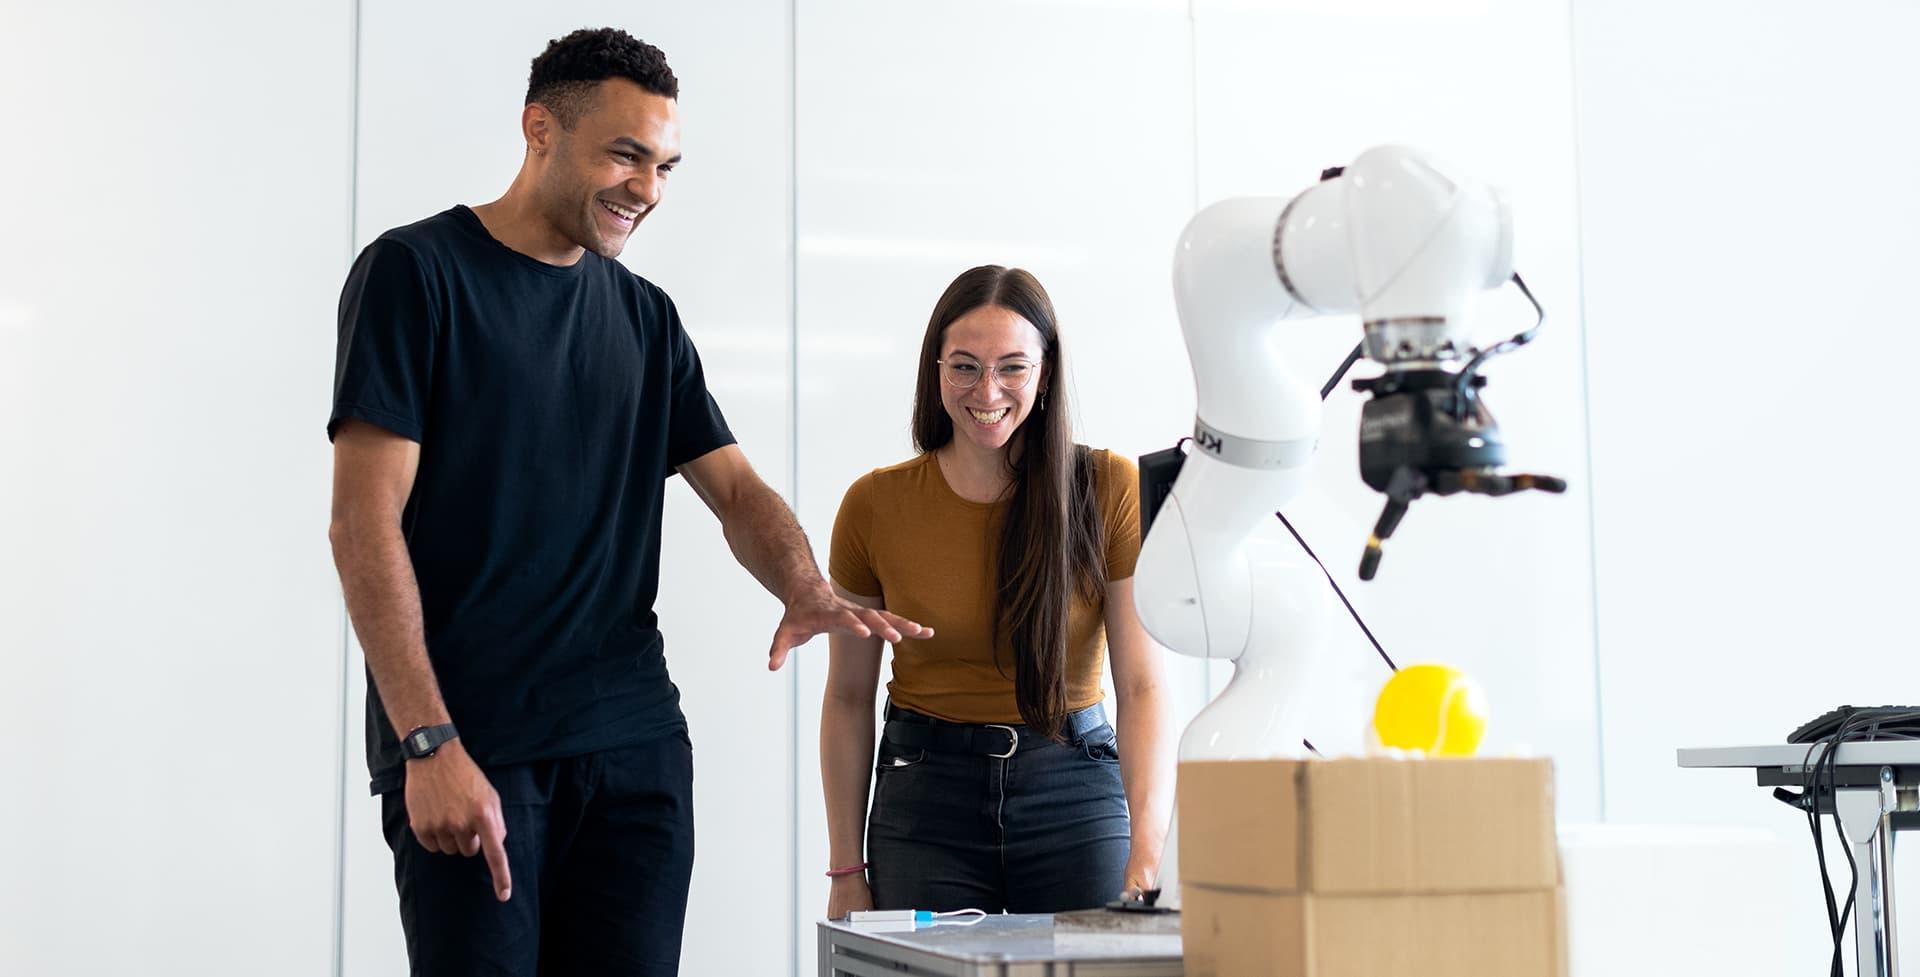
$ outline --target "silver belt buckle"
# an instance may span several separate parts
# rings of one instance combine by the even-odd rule
[[[1005,753],[987,754],[991,757],[1005,759],[1011,758],[1017,750],[1019,741],[1017,731],[1013,726],[998,724],[983,724],[983,725],[1005,731],[1009,737],[1009,745]]]

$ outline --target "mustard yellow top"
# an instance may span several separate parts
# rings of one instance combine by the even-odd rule
[[[934,638],[904,641],[896,647],[888,693],[897,705],[935,717],[958,722],[1022,723],[1015,697],[1014,662],[1008,642],[1001,640],[996,668],[992,631],[999,532],[1008,503],[973,503],[951,489],[931,453],[863,475],[847,490],[833,528],[828,572],[836,584],[854,594],[883,599],[886,609],[936,630]],[[1107,581],[1131,578],[1141,546],[1137,467],[1129,458],[1098,449],[1093,454],[1096,497],[1105,522]],[[1068,709],[1079,710],[1102,700],[1105,594],[1093,602],[1076,601],[1069,614],[1066,673]]]

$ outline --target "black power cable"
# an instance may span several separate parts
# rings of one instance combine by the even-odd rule
[[[1836,902],[1828,869],[1819,817],[1822,765],[1836,750],[1840,736],[1846,729],[1844,721],[1833,737],[1809,745],[1807,755],[1803,760],[1803,798],[1806,805],[1806,815],[1815,850],[1823,888],[1824,902],[1829,923],[1832,952],[1829,977],[1844,977],[1841,968],[1841,947],[1846,918]],[[1822,741],[1828,745],[1819,762],[1812,761],[1812,754]],[[1850,867],[1852,863],[1851,851],[1847,851]],[[1846,906],[1850,911],[1852,901],[1849,897]]]
[[[1388,654],[1339,585],[1337,581],[1301,534],[1281,511],[1274,513],[1307,554],[1320,568],[1334,591],[1381,658],[1391,671],[1398,672],[1398,666]],[[1326,400],[1349,370],[1362,358],[1364,351],[1364,341],[1356,344],[1333,374],[1320,390],[1320,400]],[[1313,750],[1312,744],[1307,743],[1308,750]]]
[[[1304,538],[1281,511],[1274,513],[1307,554],[1319,566],[1332,588],[1356,623],[1391,671],[1397,672],[1398,668],[1341,588],[1337,581]],[[1352,366],[1362,358],[1364,351],[1364,341],[1355,346],[1320,390],[1320,400],[1326,400]],[[1322,753],[1309,741],[1303,740],[1303,746],[1317,757]]]
[[[1490,358],[1510,352],[1532,341],[1544,322],[1545,311],[1516,270],[1510,279],[1532,306],[1536,313],[1536,322],[1529,328],[1488,348],[1476,351],[1458,375],[1456,382],[1456,404],[1463,406],[1469,402],[1474,380],[1481,366]]]
[[[1344,376],[1364,355],[1364,340],[1351,350],[1342,364],[1322,387],[1320,391],[1320,400],[1325,401]]]
[[[1388,654],[1342,590],[1334,577],[1300,534],[1283,513],[1275,512],[1278,518],[1320,568],[1341,601],[1390,670],[1397,672],[1398,667]]]
[[[1802,797],[1819,867],[1833,946],[1830,964],[1830,977],[1843,977],[1844,935],[1849,920],[1859,927],[1861,919],[1854,914],[1859,878],[1859,867],[1852,850],[1853,846],[1840,817],[1837,800],[1837,755],[1842,744],[1850,741],[1909,740],[1915,737],[1904,728],[1882,729],[1884,725],[1920,723],[1920,710],[1869,710],[1857,710],[1843,718],[1833,733],[1810,744],[1802,766]],[[1829,872],[1819,820],[1820,800],[1823,790],[1828,799],[1831,818],[1849,866],[1849,885],[1844,903],[1835,897]],[[1825,750],[1817,761],[1812,759],[1813,751],[1824,744]]]

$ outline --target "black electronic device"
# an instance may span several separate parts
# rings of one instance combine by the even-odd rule
[[[1819,716],[1797,728],[1788,735],[1787,742],[1793,744],[1814,743],[1832,737],[1845,725],[1852,729],[1850,738],[1859,740],[1920,739],[1920,707],[1900,706],[1863,707],[1842,705]]]
[[[1157,914],[1171,913],[1179,911],[1170,907],[1158,905],[1157,901],[1163,890],[1157,888],[1138,890],[1125,897],[1109,901],[1105,908],[1110,911],[1119,912]]]
[[[1142,456],[1138,459],[1141,523],[1141,538],[1144,540],[1158,511],[1172,490],[1184,463],[1186,438],[1180,444]]]

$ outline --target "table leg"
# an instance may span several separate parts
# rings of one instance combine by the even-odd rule
[[[1879,878],[1879,921],[1883,940],[1886,969],[1890,977],[1898,977],[1900,972],[1897,947],[1897,919],[1894,894],[1894,846],[1896,831],[1892,823],[1893,814],[1898,810],[1898,798],[1892,767],[1883,767],[1880,772],[1880,819],[1877,828],[1875,851],[1876,861],[1875,868]]]
[[[1844,842],[1850,846],[1856,868],[1853,914],[1855,937],[1857,977],[1893,977],[1886,941],[1892,927],[1883,902],[1891,891],[1890,862],[1882,865],[1881,836],[1891,836],[1891,831],[1883,830],[1884,820],[1880,792],[1877,788],[1843,789],[1834,792]]]

